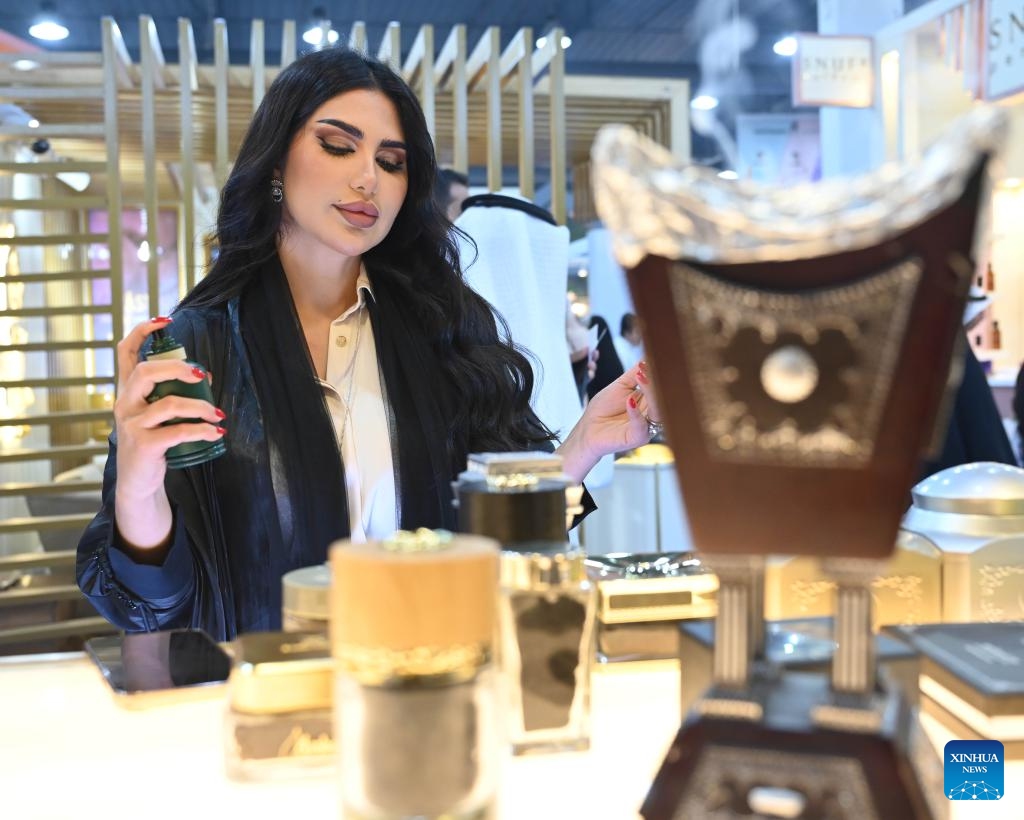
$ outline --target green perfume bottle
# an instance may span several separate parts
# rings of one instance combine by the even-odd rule
[[[166,459],[168,468],[176,469],[198,465],[224,454],[226,450],[224,438],[213,442],[205,441],[183,442],[166,450]],[[169,395],[175,395],[204,400],[213,403],[213,398],[208,379],[203,379],[196,383],[189,383],[174,379],[157,383],[153,391],[146,397],[151,403]],[[166,329],[160,328],[153,332],[152,348],[146,356],[146,360],[171,359],[183,360],[194,367],[204,367],[189,360],[184,348]],[[176,418],[163,423],[167,425],[188,422],[193,423],[202,422],[202,419],[186,419]]]

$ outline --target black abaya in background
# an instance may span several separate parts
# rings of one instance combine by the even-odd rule
[[[961,339],[964,373],[952,407],[942,449],[935,460],[925,462],[919,480],[949,467],[983,461],[1003,463],[1016,466],[1017,461],[1005,431],[1001,417],[985,374],[966,339]]]
[[[607,322],[602,316],[591,316],[589,323],[590,328],[597,327],[599,338],[597,349],[599,354],[596,364],[596,373],[587,386],[587,398],[592,398],[605,387],[623,374],[624,370],[614,345],[614,340]]]

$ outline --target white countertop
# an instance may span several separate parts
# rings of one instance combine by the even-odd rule
[[[80,655],[45,661],[0,664],[0,817],[21,820],[141,820],[235,818],[246,820],[289,818],[338,818],[335,781],[329,778],[278,783],[235,783],[224,777],[224,702],[221,698],[132,711],[119,707],[91,663]],[[503,820],[628,820],[634,818],[679,723],[679,670],[674,661],[600,666],[593,681],[593,743],[590,752],[513,758],[506,768],[501,804]],[[997,804],[950,803],[954,820],[1020,820],[1024,815],[1024,762],[1006,764],[1006,799]],[[926,717],[925,729],[940,747],[950,738],[943,728]]]
[[[236,783],[224,776],[224,702],[221,698],[134,710],[120,708],[90,661],[77,657],[46,662],[0,664],[0,817],[12,820],[142,820],[228,818],[338,818],[336,788],[333,779],[307,779],[285,783]],[[591,752],[514,758],[507,767],[502,795],[502,818],[634,818],[679,723],[679,665],[669,662],[600,668],[593,681],[593,742]]]

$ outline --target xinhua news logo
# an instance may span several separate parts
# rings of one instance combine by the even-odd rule
[[[1004,792],[1004,750],[1002,742],[991,740],[953,741],[946,743],[944,750],[944,790],[948,799],[974,801],[1002,799]]]

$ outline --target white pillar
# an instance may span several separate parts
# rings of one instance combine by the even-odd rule
[[[610,233],[606,228],[592,228],[587,235],[589,273],[587,286],[591,315],[600,315],[607,321],[612,335],[618,336],[622,314],[634,310],[624,271],[615,259],[612,253]]]
[[[865,109],[849,109],[823,106],[820,110],[820,124],[822,151],[822,174],[824,178],[857,175],[880,165],[885,159],[885,137],[880,99],[876,97],[874,108]],[[820,34],[840,34],[873,36],[878,30],[901,17],[904,9],[903,0],[818,0],[818,26]]]

